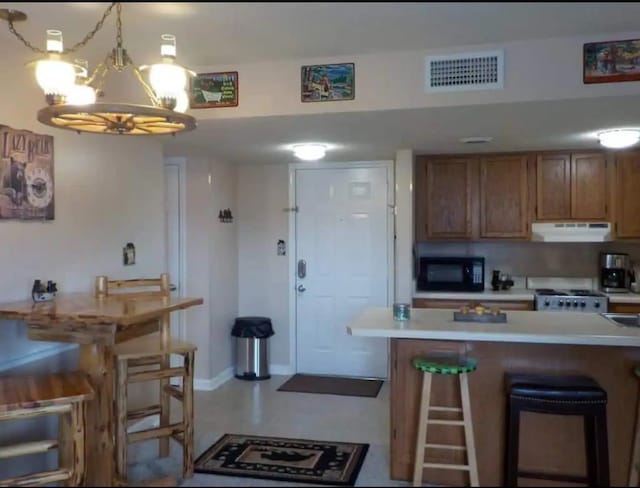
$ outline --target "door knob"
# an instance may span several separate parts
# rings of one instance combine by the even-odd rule
[[[299,286],[298,284],[297,291],[302,293],[302,292],[306,291],[306,287],[305,289],[304,285],[300,284]]]

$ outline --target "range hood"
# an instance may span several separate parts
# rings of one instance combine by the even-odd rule
[[[560,222],[556,223],[533,223],[531,240],[542,242],[603,242],[612,240],[610,223],[606,222]]]

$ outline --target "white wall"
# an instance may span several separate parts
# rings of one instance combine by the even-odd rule
[[[238,167],[238,210],[239,316],[266,316],[271,318],[275,334],[270,340],[270,361],[273,366],[289,366],[289,301],[288,278],[288,253],[292,252],[288,238],[288,213],[282,210],[288,207],[288,168],[287,164],[273,165],[246,164]],[[285,240],[287,247],[287,256],[277,256],[277,245],[279,238]],[[279,368],[272,368],[272,373]]]
[[[589,36],[515,41],[500,44],[465,46],[447,49],[411,51],[389,52],[341,57],[307,58],[256,63],[197,67],[199,72],[234,70],[239,72],[239,91],[241,100],[238,107],[217,111],[197,111],[197,118],[224,118],[401,109],[549,100],[639,94],[639,83],[582,84],[582,51],[584,43],[617,39],[634,39],[640,37],[640,31],[616,33],[594,33]],[[503,90],[493,90],[431,94],[425,93],[425,56],[494,49],[505,49],[505,81]],[[302,65],[334,63],[355,62],[356,91],[355,99],[334,104],[318,103],[300,103],[300,71]]]
[[[234,166],[214,159],[189,157],[186,166],[186,272],[185,295],[205,297],[204,306],[194,307],[186,311],[185,330],[187,340],[198,345],[195,368],[196,388],[212,388],[212,381],[231,366],[231,345],[230,331],[232,323],[238,312],[238,256],[236,202],[236,170]],[[218,210],[230,208],[235,218],[233,223],[221,223],[218,219]]]

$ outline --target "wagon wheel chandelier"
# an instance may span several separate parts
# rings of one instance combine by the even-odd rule
[[[112,2],[96,25],[80,42],[65,51],[61,32],[57,30],[47,30],[46,51],[36,47],[16,31],[14,24],[27,18],[25,13],[15,10],[0,9],[0,18],[8,22],[9,31],[28,48],[45,57],[27,64],[35,66],[36,80],[43,91],[48,105],[37,112],[37,118],[43,124],[80,133],[85,132],[102,134],[151,135],[174,134],[195,129],[196,123],[195,118],[184,113],[188,107],[186,88],[189,77],[196,74],[176,63],[176,37],[167,33],[161,36],[161,62],[150,66],[136,67],[123,44],[121,10],[121,2]],[[113,71],[122,72],[127,68],[131,69],[150,101],[150,105],[96,102],[97,97],[103,97],[106,78]],[[117,15],[116,45],[90,74],[86,60],[68,60],[69,55],[84,47],[103,26],[105,21],[115,7]],[[143,71],[148,71],[149,83],[143,77]]]

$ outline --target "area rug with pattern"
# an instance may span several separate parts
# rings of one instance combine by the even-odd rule
[[[338,486],[353,486],[364,461],[369,445],[365,444],[336,442],[231,434],[225,434],[201,455],[195,462],[195,472],[231,476],[257,478],[300,483],[322,484]]]

